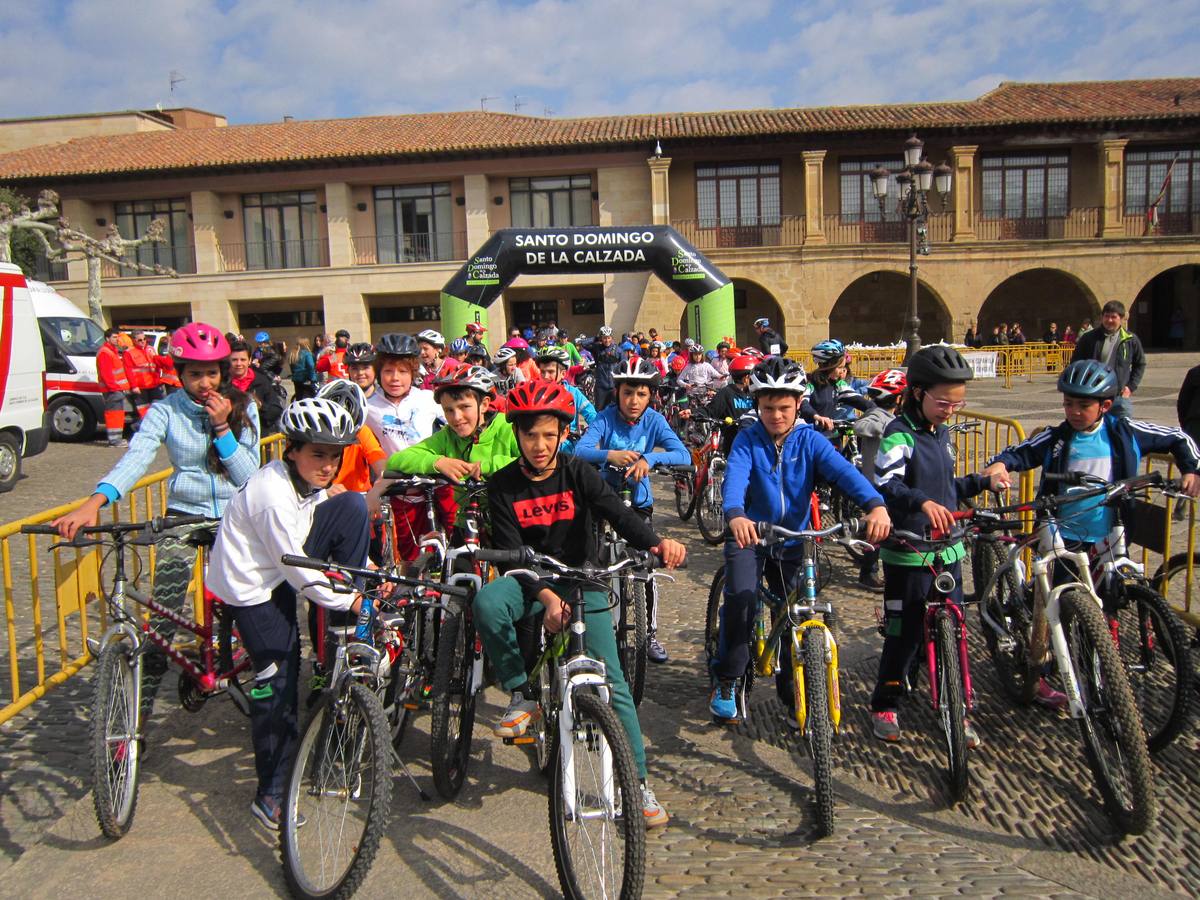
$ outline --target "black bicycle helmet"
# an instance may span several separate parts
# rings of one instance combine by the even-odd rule
[[[1068,396],[1102,400],[1114,398],[1118,392],[1118,385],[1115,371],[1097,360],[1086,359],[1076,361],[1068,365],[1058,378],[1057,385],[1058,390]]]
[[[376,362],[377,355],[375,347],[368,343],[360,342],[349,345],[346,349],[343,361],[347,364],[360,365],[364,365]]]
[[[404,333],[389,333],[381,336],[376,345],[377,352],[382,355],[401,357],[415,357],[419,355],[420,349],[416,338],[410,334]]]
[[[961,383],[973,379],[974,371],[959,351],[945,344],[936,344],[921,348],[909,361],[906,373],[908,385],[924,388],[946,383]]]

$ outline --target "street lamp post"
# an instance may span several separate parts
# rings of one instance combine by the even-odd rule
[[[910,298],[908,327],[904,364],[922,347],[919,335],[917,256],[930,254],[927,225],[929,212],[927,197],[929,191],[935,187],[944,205],[951,188],[952,169],[944,163],[935,166],[923,158],[924,143],[913,134],[905,143],[903,168],[896,173],[880,166],[870,173],[873,193],[879,204],[881,214],[886,215],[889,180],[894,177],[900,189],[897,210],[906,219],[909,245]]]

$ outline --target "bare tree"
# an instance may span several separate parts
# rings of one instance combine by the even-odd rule
[[[158,264],[148,265],[130,257],[131,252],[146,244],[165,241],[166,221],[162,219],[153,220],[139,239],[124,239],[115,224],[109,225],[103,239],[99,239],[73,228],[65,217],[58,216],[58,195],[47,189],[38,196],[38,210],[32,211],[25,205],[14,212],[8,204],[0,203],[0,262],[11,262],[11,239],[14,228],[27,230],[37,237],[48,260],[66,259],[69,254],[77,254],[87,261],[87,270],[89,315],[101,327],[106,326],[101,295],[101,263],[106,260],[116,266],[178,278],[176,270]]]

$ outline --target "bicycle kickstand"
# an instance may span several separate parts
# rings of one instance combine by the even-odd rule
[[[423,789],[420,786],[406,764],[399,756],[394,747],[390,749],[393,769],[393,777],[395,777],[397,768],[409,781],[417,792],[420,798],[424,802],[431,802],[431,796]]]

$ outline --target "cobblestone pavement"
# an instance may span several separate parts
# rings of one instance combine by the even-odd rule
[[[700,638],[709,583],[720,556],[663,503],[659,520],[670,535],[687,540],[693,560],[676,585],[665,586],[660,629],[673,659],[652,669],[643,710],[653,785],[673,816],[672,826],[650,840],[647,895],[719,896],[746,890],[807,895],[942,896],[966,893],[1029,896],[1114,896],[1195,895],[1200,889],[1200,853],[1192,840],[1200,821],[1200,776],[1193,762],[1198,738],[1194,727],[1157,759],[1162,814],[1152,834],[1122,841],[1108,832],[1075,726],[1067,719],[1012,707],[997,688],[982,645],[971,645],[980,709],[975,718],[985,746],[971,756],[972,794],[952,811],[944,804],[934,723],[920,694],[901,710],[906,739],[896,747],[870,740],[865,706],[877,662],[876,597],[845,587],[852,574],[843,566],[834,582],[842,622],[844,728],[834,750],[838,824],[832,838],[812,842],[811,771],[767,684],[756,686],[751,722],[733,731],[708,724]],[[248,734],[229,703],[210,704],[195,717],[178,710],[173,676],[167,675],[151,725],[145,785],[133,834],[114,846],[99,839],[85,794],[85,742],[91,679],[85,672],[0,729],[0,866],[9,887],[48,895],[90,877],[98,895],[114,894],[120,885],[100,873],[144,863],[144,853],[167,853],[182,890],[219,868],[216,885],[244,892],[283,891],[274,852],[243,814],[253,777]],[[492,689],[480,711],[469,782],[458,804],[427,807],[399,780],[391,838],[397,852],[382,852],[362,895],[393,894],[398,886],[414,896],[544,896],[557,888],[545,827],[544,784],[531,774],[520,750],[494,743],[486,729],[503,699]],[[27,461],[26,476],[14,493],[0,497],[0,522],[83,495],[118,455],[102,447],[54,445],[43,456]],[[1027,427],[1054,417],[1058,402],[1049,378],[1014,392],[982,383],[971,392],[988,410],[1024,416]],[[1170,357],[1170,365],[1153,363],[1138,402],[1138,416],[1167,422],[1188,357]],[[419,762],[413,772],[427,783],[429,775]]]

